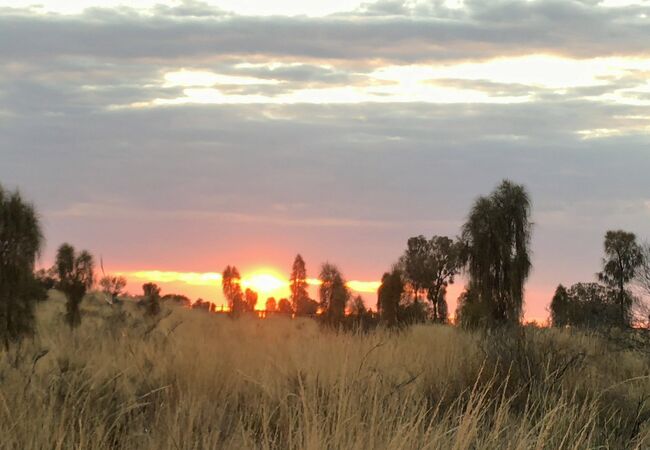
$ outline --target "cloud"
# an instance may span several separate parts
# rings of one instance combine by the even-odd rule
[[[464,2],[462,8],[449,8],[449,1],[371,2],[358,9],[325,17],[241,16],[198,2],[185,2],[176,7],[157,6],[144,11],[130,8],[90,8],[78,15],[37,14],[30,10],[5,9],[0,16],[0,53],[7,62],[0,74],[0,94],[7,114],[90,114],[107,108],[142,107],[189,104],[214,104],[383,103],[514,103],[574,99],[648,106],[650,59],[645,41],[650,29],[642,18],[648,6],[604,7],[593,2],[552,0],[529,2]],[[642,127],[628,127],[624,134],[644,132]],[[603,126],[576,130],[583,131],[612,128]]]
[[[397,228],[411,226],[415,224],[422,226],[434,226],[444,224],[442,220],[432,220],[400,221],[377,220],[351,217],[347,218],[325,217],[295,217],[279,214],[251,214],[236,212],[217,212],[202,210],[173,209],[159,210],[140,207],[136,208],[114,204],[104,204],[96,202],[90,203],[76,203],[59,210],[45,210],[49,217],[60,219],[73,219],[116,220],[120,219],[152,221],[169,220],[181,221],[196,220],[245,224],[257,224],[269,226],[321,228]],[[275,204],[271,209],[275,210]]]
[[[5,58],[35,58],[60,55],[131,59],[146,58],[163,58],[168,61],[207,57],[217,59],[225,55],[285,57],[338,60],[377,60],[405,62],[478,58],[536,53],[548,53],[583,58],[616,54],[621,55],[649,56],[647,44],[650,29],[642,14],[650,15],[649,6],[607,8],[581,1],[467,2],[462,10],[441,7],[439,2],[420,3],[414,8],[401,7],[399,11],[367,14],[363,12],[317,18],[301,17],[246,17],[228,14],[215,10],[210,15],[171,17],[162,10],[145,15],[129,9],[114,10],[92,9],[79,16],[61,16],[6,13],[0,17],[0,54]]]
[[[206,273],[188,272],[160,271],[158,270],[147,270],[145,271],[119,272],[115,275],[126,276],[130,278],[135,278],[140,280],[161,283],[167,283],[180,282],[195,286],[212,286],[221,282],[222,276],[220,273],[210,272]]]

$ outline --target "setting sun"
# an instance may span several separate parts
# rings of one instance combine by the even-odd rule
[[[282,289],[287,288],[288,282],[269,272],[259,272],[243,278],[241,283],[243,288],[249,288],[257,292],[262,296],[268,296]]]

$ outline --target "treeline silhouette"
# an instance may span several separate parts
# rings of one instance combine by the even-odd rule
[[[456,323],[467,328],[490,328],[520,324],[522,320],[524,286],[532,267],[530,252],[532,225],[530,221],[531,200],[524,186],[504,179],[489,196],[478,197],[457,237],[421,235],[408,239],[405,251],[382,277],[377,294],[376,312],[369,310],[360,295],[353,296],[341,271],[336,265],[326,262],[319,269],[318,301],[309,297],[306,264],[300,253],[295,257],[289,278],[290,297],[264,300],[264,316],[275,314],[312,317],[331,327],[370,327],[378,325],[395,327],[424,322],[449,323],[449,313],[446,297],[447,289],[461,273],[466,275],[467,283],[458,303],[455,316]],[[50,269],[33,271],[44,240],[37,214],[30,202],[24,201],[19,193],[6,191],[0,185],[0,331],[4,347],[9,348],[10,343],[34,333],[34,304],[47,297],[47,290],[54,288],[63,293],[66,299],[65,321],[72,330],[81,324],[80,304],[95,282],[95,260],[87,250],[78,251],[66,242],[59,247],[54,264]],[[558,286],[550,306],[551,324],[560,327],[629,327],[650,322],[650,315],[641,298],[650,294],[650,246],[640,244],[633,233],[617,230],[605,234],[603,266],[594,282],[576,284],[568,288]],[[222,272],[222,290],[228,305],[227,313],[234,318],[253,313],[261,300],[255,291],[242,289],[240,272],[229,264]],[[161,311],[161,302],[173,302],[183,306],[215,312],[215,304],[199,299],[193,303],[185,296],[174,294],[161,295],[160,287],[152,283],[145,283],[139,304],[147,316],[157,316]],[[109,304],[119,307],[126,283],[125,277],[104,274],[102,262],[99,286]]]
[[[609,327],[615,326],[628,327],[645,323],[650,324],[650,312],[641,297],[650,293],[650,246],[638,244],[635,234],[619,230],[606,232],[604,243],[605,255],[602,261],[603,270],[596,274],[597,282],[577,283],[567,289],[561,284],[557,287],[551,303],[551,319],[554,326]],[[635,295],[633,284],[639,294]]]

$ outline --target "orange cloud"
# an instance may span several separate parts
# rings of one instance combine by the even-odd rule
[[[380,281],[364,281],[352,280],[347,282],[347,286],[352,290],[356,292],[363,293],[376,293],[381,283]]]
[[[134,278],[151,282],[165,283],[180,282],[190,285],[197,286],[211,286],[218,282],[220,283],[222,277],[220,273],[210,272],[205,273],[189,272],[161,271],[155,270],[143,270],[145,271],[125,272],[117,273],[128,278]]]

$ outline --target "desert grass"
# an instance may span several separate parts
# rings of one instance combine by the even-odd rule
[[[449,326],[419,325],[398,332],[380,329],[367,333],[339,332],[323,329],[311,320],[229,318],[205,312],[166,306],[162,318],[149,319],[133,304],[116,307],[85,299],[82,326],[73,332],[63,324],[63,300],[55,297],[37,307],[38,335],[0,355],[0,446],[9,449],[500,449],[551,449],[650,448],[647,399],[650,394],[650,361],[643,352],[615,348],[597,336],[564,330],[524,329],[513,332],[471,333]]]

